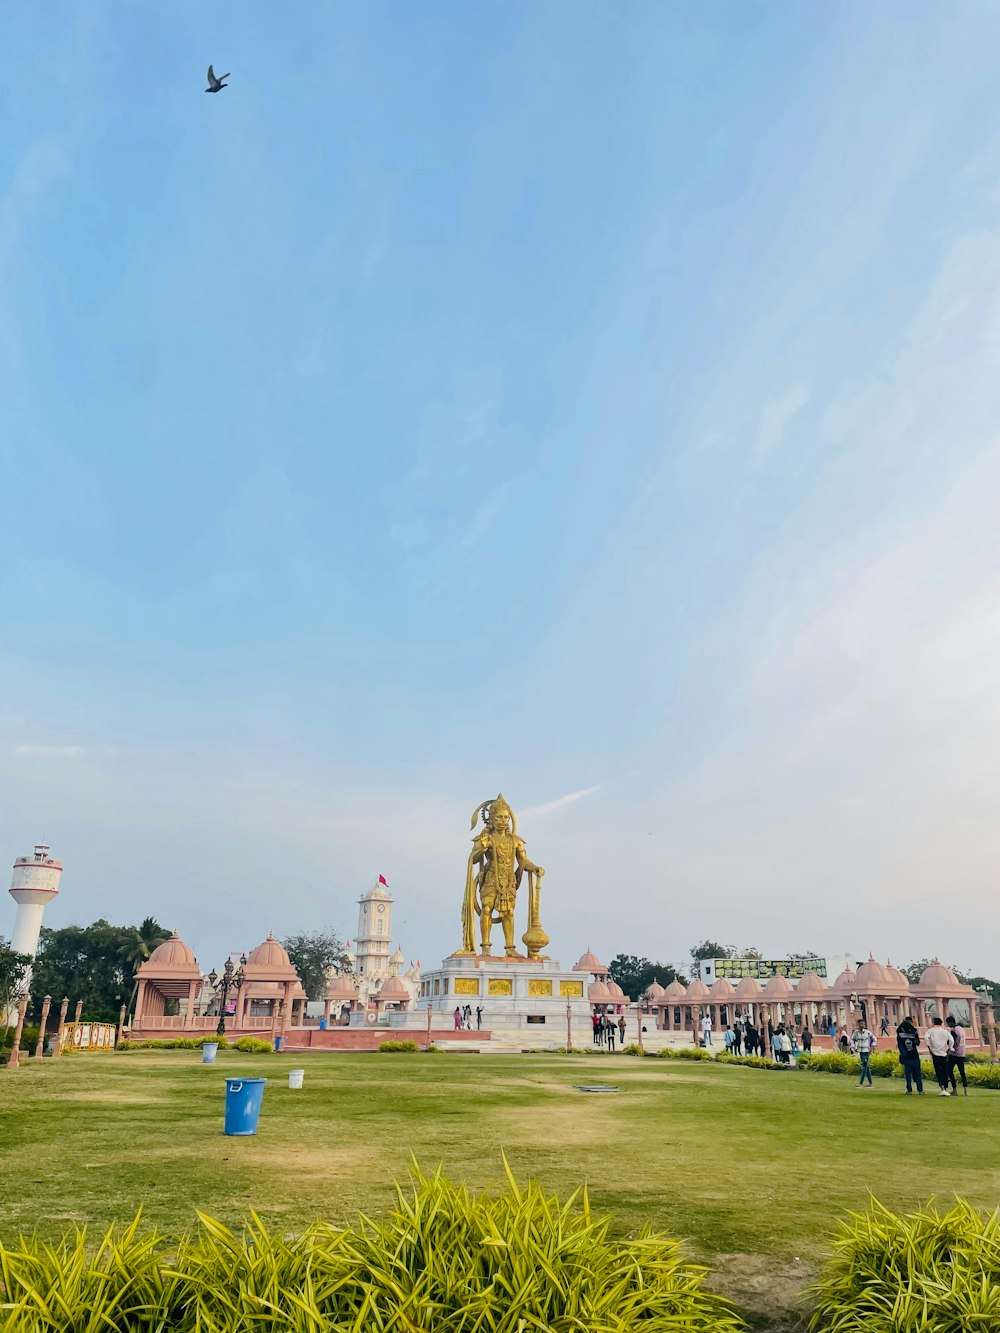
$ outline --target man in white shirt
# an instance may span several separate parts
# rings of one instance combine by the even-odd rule
[[[710,1015],[707,1013],[703,1016],[701,1024],[703,1039],[703,1045],[708,1046],[713,1045],[712,1036],[712,1020]]]
[[[860,1073],[859,1087],[864,1086],[867,1078],[867,1086],[872,1087],[872,1077],[870,1067],[870,1056],[876,1045],[876,1038],[864,1022],[859,1021],[851,1038],[851,1046],[853,1053],[859,1055],[861,1064]]]
[[[940,1096],[950,1096],[948,1054],[954,1047],[954,1041],[949,1031],[944,1026],[940,1017],[934,1017],[931,1025],[924,1034],[924,1040],[931,1055],[937,1080],[940,1085]]]

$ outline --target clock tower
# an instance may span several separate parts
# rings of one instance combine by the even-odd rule
[[[384,980],[389,974],[389,963],[392,934],[392,914],[393,900],[380,876],[379,882],[358,900],[359,914],[355,945],[355,974],[363,988]]]

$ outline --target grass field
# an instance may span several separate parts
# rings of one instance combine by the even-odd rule
[[[164,1228],[184,1228],[196,1207],[231,1222],[252,1207],[269,1222],[290,1231],[319,1216],[345,1224],[360,1211],[376,1213],[390,1202],[393,1179],[405,1179],[411,1153],[425,1169],[443,1163],[452,1178],[482,1187],[500,1179],[502,1148],[515,1171],[564,1194],[586,1180],[595,1206],[612,1214],[620,1234],[648,1224],[688,1240],[692,1254],[720,1270],[715,1283],[748,1309],[777,1314],[813,1272],[839,1213],[864,1206],[870,1193],[900,1210],[957,1193],[991,1209],[1000,1201],[1000,1093],[982,1091],[966,1098],[904,1097],[899,1080],[877,1080],[874,1089],[859,1091],[850,1078],[602,1056],[338,1055],[248,1057],[220,1051],[216,1067],[202,1066],[197,1052],[81,1056],[25,1063],[17,1072],[0,1074],[0,1234],[8,1238],[20,1228],[57,1234],[71,1222],[107,1223],[132,1216],[140,1204],[148,1221]],[[240,1140],[222,1136],[224,1075],[268,1076],[259,1136]],[[574,1085],[593,1081],[618,1084],[617,1095],[581,1094]],[[307,1070],[303,1091],[287,1090],[287,1071],[296,1066]]]

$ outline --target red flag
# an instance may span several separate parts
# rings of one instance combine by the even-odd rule
[[[384,876],[381,873],[379,876],[379,883],[387,887],[387,882]]]

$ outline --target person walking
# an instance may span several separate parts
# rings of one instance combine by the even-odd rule
[[[841,1026],[839,1033],[839,1043],[841,1051],[846,1054],[850,1047],[850,1039],[847,1032],[846,1026]]]
[[[924,1040],[931,1055],[936,1077],[939,1085],[941,1096],[950,1096],[949,1079],[949,1054],[954,1048],[954,1041],[950,1033],[944,1026],[941,1018],[936,1016],[924,1035]]]
[[[462,1025],[462,1012],[460,1007],[456,1006],[453,1016],[454,1018],[454,1027],[456,1031],[461,1029]]]
[[[739,1056],[742,1052],[742,1048],[745,1026],[744,1021],[741,1017],[737,1016],[733,1028],[734,1037],[733,1046],[733,1054]]]
[[[601,1032],[601,1016],[595,1012],[592,1016],[593,1042],[596,1046],[600,1044]]]
[[[618,1020],[619,1044],[623,1047],[625,1043],[626,1027],[626,1019],[624,1013],[622,1013]]]
[[[477,1005],[476,1010],[476,1024],[477,1030],[481,1030],[482,1024],[482,1018],[483,1010],[481,1005]]]
[[[963,1095],[968,1096],[968,1087],[965,1064],[966,1048],[966,1036],[965,1031],[953,1016],[949,1016],[947,1020],[947,1026],[953,1041],[953,1047],[948,1056],[949,1077],[953,1096],[957,1094],[956,1069],[960,1076],[963,1088]]]
[[[920,1037],[911,1017],[907,1015],[897,1028],[897,1046],[900,1062],[906,1082],[906,1095],[911,1095],[914,1081],[918,1095],[924,1095],[919,1049]]]
[[[807,1027],[804,1027],[802,1035],[802,1045],[803,1051],[806,1055],[811,1052],[813,1039],[811,1030]]]
[[[757,1055],[759,1044],[759,1034],[753,1023],[748,1021],[745,1027],[745,1047],[747,1055]]]
[[[735,1034],[731,1026],[727,1025],[723,1035],[724,1046],[727,1054],[732,1054],[735,1043]]]
[[[863,1021],[859,1021],[851,1038],[851,1051],[860,1057],[861,1065],[858,1087],[864,1087],[866,1079],[869,1087],[873,1086],[870,1064],[870,1056],[876,1045],[876,1038]]]
[[[615,1039],[617,1028],[614,1020],[608,1017],[607,1022],[606,1034],[609,1052],[614,1054],[615,1046]]]
[[[880,1035],[884,1036],[889,1035],[889,1026],[890,1028],[888,1017],[883,1016],[881,1020],[880,1029]]]
[[[713,1045],[713,1032],[712,1021],[710,1013],[706,1012],[703,1016],[701,1021],[702,1037],[702,1044],[707,1047]]]

